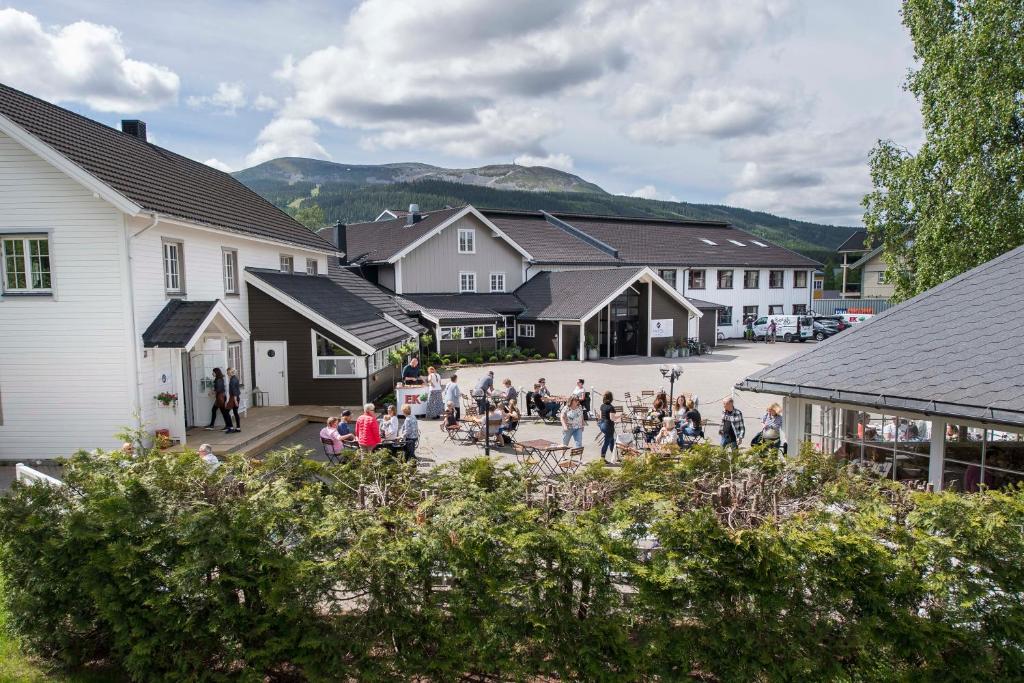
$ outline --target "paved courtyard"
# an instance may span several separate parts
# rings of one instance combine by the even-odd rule
[[[675,393],[694,394],[700,401],[700,411],[705,418],[717,422],[721,413],[721,399],[731,395],[746,418],[748,442],[758,428],[764,409],[773,399],[768,396],[733,392],[733,385],[751,373],[806,348],[806,344],[753,344],[738,342],[720,346],[713,354],[697,357],[674,359],[637,357],[584,362],[564,361],[501,364],[461,369],[458,380],[463,393],[467,393],[488,370],[494,369],[496,387],[507,377],[515,386],[528,392],[539,377],[544,377],[553,394],[568,394],[580,377],[598,396],[609,389],[619,401],[625,392],[638,393],[644,389],[669,390],[668,382],[659,374],[659,365],[676,362],[683,370],[682,377],[676,382]],[[438,421],[421,420],[421,439],[417,453],[422,466],[436,465],[482,453],[483,446],[446,444]],[[308,448],[316,459],[323,459],[318,433],[322,425],[311,423],[272,446],[300,444]],[[561,442],[561,427],[524,419],[516,435],[519,441],[541,438]],[[584,460],[589,461],[600,457],[599,430],[591,420],[584,430]],[[513,462],[514,457],[510,448],[493,449],[491,454]]]

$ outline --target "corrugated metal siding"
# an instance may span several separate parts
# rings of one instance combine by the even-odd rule
[[[837,309],[862,308],[870,308],[874,314],[884,312],[895,305],[887,299],[867,299],[839,298],[837,299],[820,299],[812,300],[812,305],[811,310],[820,315],[835,315]]]

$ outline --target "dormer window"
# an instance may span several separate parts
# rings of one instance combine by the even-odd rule
[[[306,271],[307,275],[318,275],[318,263],[317,259],[313,258],[306,258]]]
[[[294,272],[294,258],[290,255],[280,254],[280,271],[284,273],[289,273],[289,274]]]
[[[471,254],[475,253],[475,229],[458,229],[458,253],[463,254]]]

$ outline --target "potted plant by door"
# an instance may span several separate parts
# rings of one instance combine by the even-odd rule
[[[677,355],[677,351],[675,346],[671,343],[669,343],[664,350],[664,354],[666,358],[675,358]]]
[[[587,334],[585,338],[585,344],[587,351],[587,360],[599,360],[599,352],[596,337],[592,334]]]

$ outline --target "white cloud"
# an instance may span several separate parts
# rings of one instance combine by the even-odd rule
[[[229,173],[233,170],[229,165],[221,161],[216,158],[210,158],[202,162],[204,164],[211,167],[224,172]]]
[[[630,126],[629,133],[635,139],[646,142],[673,144],[683,139],[701,136],[715,138],[732,138],[769,133],[782,127],[786,116],[793,106],[789,99],[776,92],[763,91],[754,88],[733,86],[728,88],[700,90],[693,92],[687,100],[672,105],[656,116],[643,119]]]
[[[253,101],[252,108],[258,111],[264,111],[276,109],[278,107],[278,103],[274,98],[263,93],[259,93]]]
[[[275,158],[291,156],[330,159],[331,157],[316,139],[320,128],[310,119],[297,119],[281,118],[273,121],[261,130],[257,138],[257,146],[246,158],[247,165],[255,165]]]
[[[628,196],[647,199],[653,199],[657,198],[658,194],[656,187],[649,184],[630,192]]]
[[[224,113],[234,115],[237,110],[246,106],[247,102],[243,85],[239,83],[220,82],[213,94],[205,96],[191,96],[187,98],[187,104],[194,108],[211,107],[220,110]]]
[[[548,167],[568,172],[572,172],[574,168],[574,160],[570,155],[563,153],[553,154],[542,156],[537,156],[525,154],[517,156],[514,160],[515,163],[524,166],[541,166]]]
[[[0,10],[0,43],[3,47],[3,55],[0,59],[0,82],[31,91],[34,95],[56,102],[74,101],[83,103],[99,111],[136,112],[153,109],[176,102],[180,86],[179,76],[166,67],[129,58],[117,28],[81,21],[49,30],[44,28],[36,17],[28,13],[9,8]]]

